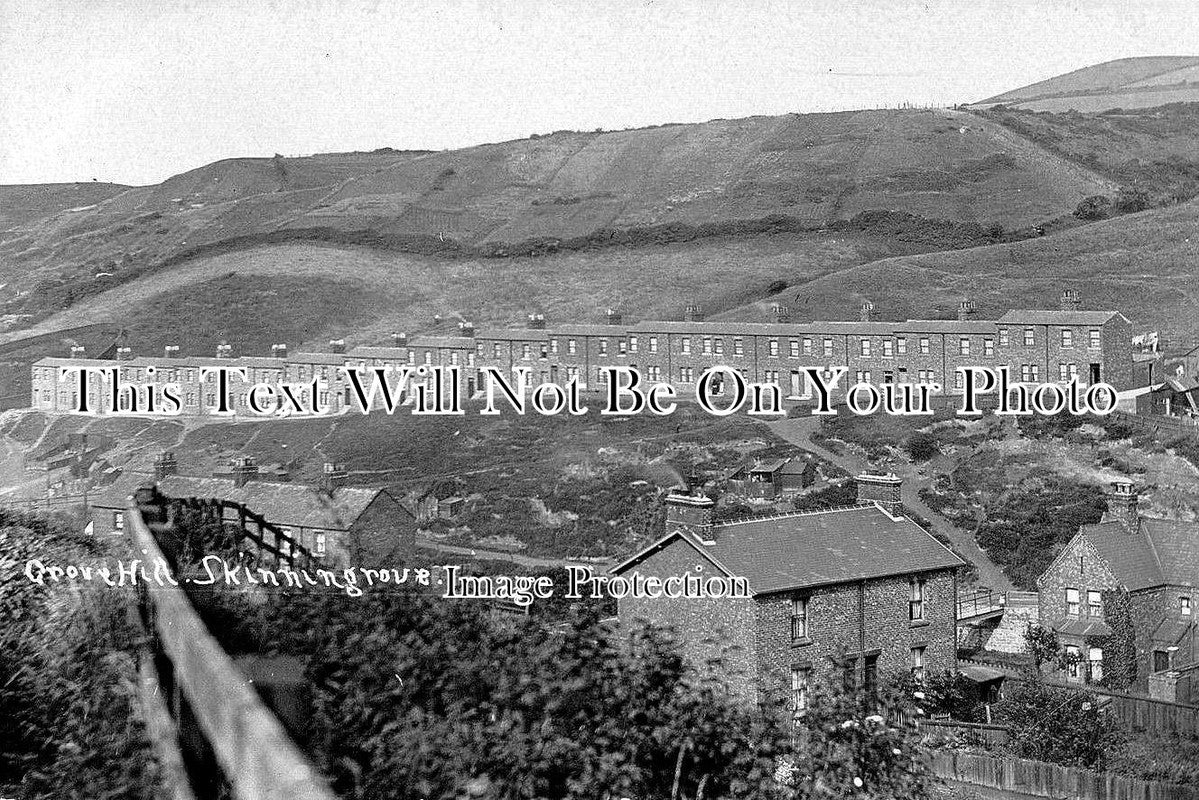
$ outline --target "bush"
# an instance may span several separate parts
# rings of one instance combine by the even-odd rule
[[[915,462],[925,462],[937,455],[940,451],[936,439],[931,433],[917,432],[906,440],[904,447],[910,458]]]
[[[1085,221],[1093,221],[1107,218],[1110,214],[1112,203],[1111,199],[1104,195],[1094,195],[1083,199],[1078,205],[1073,213],[1074,218]]]
[[[1012,737],[1009,747],[1019,757],[1052,762],[1068,766],[1077,766],[1102,771],[1107,767],[1107,748],[1120,742],[1121,736],[1113,721],[1100,710],[1098,698],[1090,691],[1051,688],[1039,680],[1008,681],[1003,699],[994,708],[998,720],[1010,728]]]

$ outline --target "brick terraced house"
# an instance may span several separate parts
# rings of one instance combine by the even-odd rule
[[[814,392],[803,369],[847,369],[841,390],[855,383],[939,384],[946,395],[963,392],[956,369],[963,366],[1008,367],[1015,380],[1032,383],[1068,381],[1076,376],[1084,386],[1103,380],[1121,390],[1134,387],[1130,322],[1117,311],[1080,311],[1077,291],[1066,290],[1059,310],[1009,311],[997,320],[979,320],[973,301],[962,301],[957,320],[874,321],[872,304],[864,304],[860,321],[790,323],[787,308],[775,305],[772,322],[706,322],[694,306],[682,322],[644,321],[626,325],[618,313],[609,310],[606,324],[570,324],[548,328],[544,314],[530,314],[527,327],[478,330],[465,321],[450,335],[393,335],[390,347],[347,347],[343,340],[330,341],[330,353],[288,353],[286,345],[274,345],[271,357],[234,357],[228,344],[219,346],[215,357],[181,356],[177,347],[167,347],[162,357],[135,357],[129,347],[118,348],[116,361],[81,357],[41,359],[32,366],[31,408],[57,414],[78,409],[79,380],[62,374],[64,366],[118,367],[125,383],[179,383],[182,415],[210,414],[218,399],[215,376],[202,376],[203,367],[243,368],[247,378],[232,381],[233,410],[246,413],[248,387],[258,382],[322,383],[315,398],[307,387],[300,394],[306,406],[316,403],[333,413],[358,406],[343,367],[459,366],[463,396],[473,396],[483,385],[482,369],[526,367],[534,383],[552,382],[563,386],[575,378],[582,390],[602,390],[607,366],[635,366],[648,382],[669,382],[683,398],[691,395],[705,369],[721,364],[738,370],[749,382],[776,385],[788,401],[811,399]],[[109,382],[96,378],[87,390],[104,414],[111,405]],[[129,413],[127,398],[120,398],[118,408]]]
[[[895,672],[908,671],[917,676],[956,668],[955,607],[958,569],[965,563],[907,516],[899,499],[900,479],[893,475],[862,475],[857,478],[859,504],[843,508],[713,524],[713,501],[706,497],[679,493],[668,495],[666,536],[614,568],[615,575],[655,577],[719,575],[746,579],[752,596],[747,599],[623,598],[619,604],[619,619],[626,623],[640,619],[674,628],[686,656],[698,667],[720,657],[722,674],[740,696],[772,701],[789,700],[794,708],[802,710],[815,683],[834,679],[865,688]]]
[[[1115,482],[1108,499],[1109,511],[1098,524],[1083,526],[1038,579],[1041,624],[1056,630],[1060,643],[1073,658],[1065,677],[1072,682],[1114,682],[1127,685],[1128,689],[1179,702],[1199,702],[1199,645],[1196,622],[1196,607],[1199,602],[1199,523],[1142,517],[1138,512],[1138,496],[1130,482]]]

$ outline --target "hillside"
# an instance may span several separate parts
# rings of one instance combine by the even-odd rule
[[[997,95],[974,104],[975,109],[1000,105],[1038,111],[1073,111],[1092,112],[1120,108],[1126,109],[1145,108],[1172,103],[1199,101],[1199,56],[1163,56],[1120,59],[1087,67]]]
[[[1199,317],[1199,287],[1195,280],[1195,265],[1199,260],[1199,200],[1182,205],[1139,213],[1080,227],[1042,238],[961,251],[932,253],[886,259],[823,276],[782,292],[793,309],[802,310],[807,318],[819,315],[844,319],[852,318],[863,299],[871,299],[881,319],[900,319],[930,315],[951,318],[959,300],[968,295],[977,300],[981,317],[996,317],[1008,308],[1055,308],[1062,288],[1076,288],[1082,293],[1084,308],[1121,310],[1138,330],[1160,330],[1170,345],[1190,343],[1195,335],[1194,320]],[[764,303],[756,303],[725,313],[724,319],[760,319],[765,312]]]
[[[991,121],[954,111],[868,111],[727,120],[605,133],[566,132],[442,153],[383,151],[372,153],[222,161],[172,178],[160,185],[129,189],[79,211],[54,211],[0,230],[0,313],[25,315],[20,326],[187,256],[291,239],[353,241],[408,252],[499,253],[528,240],[603,237],[611,230],[695,229],[721,225],[735,233],[741,221],[785,217],[795,226],[817,228],[869,209],[899,210],[928,218],[1021,228],[1069,213],[1083,196],[1112,191],[1112,183]]]

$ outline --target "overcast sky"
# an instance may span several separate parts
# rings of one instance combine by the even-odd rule
[[[1190,0],[944,0],[929,2],[842,0],[556,0],[28,0],[0,0],[0,183],[92,180],[147,184],[224,157],[395,148],[451,148],[561,129],[616,128],[764,114],[972,101],[1082,66],[1131,55],[1199,55],[1199,19]]]

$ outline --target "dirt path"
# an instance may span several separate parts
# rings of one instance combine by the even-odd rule
[[[1011,582],[1001,570],[978,545],[971,532],[957,528],[931,509],[919,496],[919,491],[932,485],[932,478],[903,465],[893,465],[893,469],[903,478],[901,497],[905,506],[928,521],[934,531],[951,541],[959,553],[977,568],[979,585],[1003,592],[1013,589]],[[819,427],[819,417],[807,416],[771,422],[768,427],[787,441],[820,456],[854,475],[870,467],[866,461],[854,455],[835,453],[812,440],[811,436]]]

